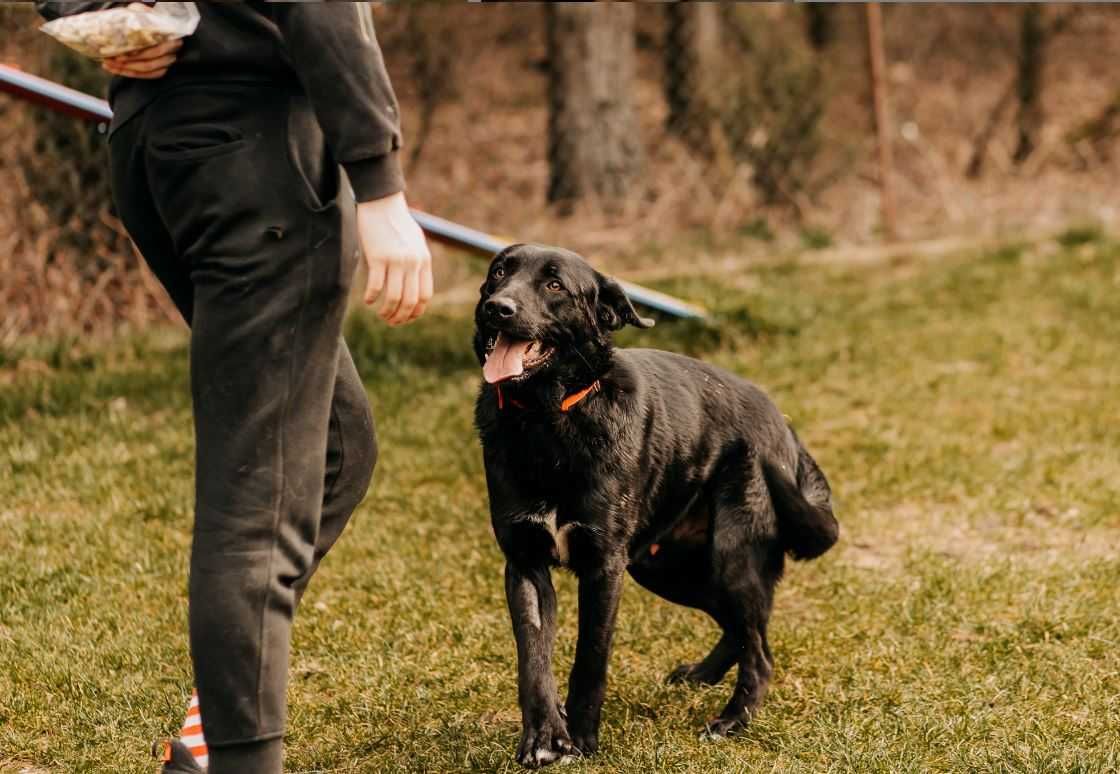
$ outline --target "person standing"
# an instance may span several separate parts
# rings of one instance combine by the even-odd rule
[[[202,21],[191,37],[106,60],[114,116],[110,130],[111,179],[116,210],[137,247],[191,328],[190,378],[196,437],[196,500],[189,582],[190,645],[210,774],[275,774],[281,771],[291,624],[296,607],[311,577],[368,488],[378,451],[367,397],[341,333],[352,277],[363,254],[369,271],[364,297],[393,326],[421,316],[432,294],[431,258],[422,233],[408,212],[400,163],[401,133],[397,106],[366,3],[251,3],[198,3]],[[125,3],[36,0],[41,14],[50,19]],[[180,741],[168,747],[164,771],[202,771],[195,758]]]

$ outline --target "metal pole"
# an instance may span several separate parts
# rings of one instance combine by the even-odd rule
[[[0,64],[0,91],[98,125],[100,131],[105,132],[113,115],[108,102],[7,65]],[[494,236],[413,208],[412,215],[431,239],[480,255],[491,256],[511,243]],[[673,317],[701,319],[707,316],[704,310],[668,295],[624,281],[620,281],[628,296],[637,304]]]
[[[434,240],[484,256],[491,256],[513,243],[494,236],[418,210],[413,209],[412,214],[424,231]],[[686,303],[669,295],[619,279],[619,283],[634,303],[674,317],[689,319],[704,319],[708,315],[703,309]]]

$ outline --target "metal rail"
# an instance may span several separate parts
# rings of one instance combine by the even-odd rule
[[[413,216],[424,231],[434,240],[490,257],[512,243],[497,237],[421,211],[412,209]],[[675,317],[701,319],[707,316],[704,310],[663,293],[618,279],[625,292],[635,304]]]
[[[106,101],[38,76],[32,75],[12,66],[0,64],[0,91],[97,125],[102,133],[106,132],[112,117],[112,110]],[[511,243],[497,237],[412,208],[412,214],[425,233],[433,240],[483,256],[491,256]],[[683,318],[706,318],[706,311],[663,293],[621,280],[621,285],[634,303],[672,317]]]

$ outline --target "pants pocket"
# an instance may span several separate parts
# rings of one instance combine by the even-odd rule
[[[295,177],[302,185],[308,209],[318,212],[328,209],[339,197],[341,181],[338,165],[331,153],[322,130],[306,97],[294,96],[289,99],[285,127],[285,136],[288,161]]]
[[[215,157],[238,151],[246,146],[246,139],[238,128],[214,124],[199,123],[182,125],[162,133],[149,143],[149,151],[153,156],[167,160],[195,160]]]

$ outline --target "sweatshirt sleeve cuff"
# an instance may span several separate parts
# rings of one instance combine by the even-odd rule
[[[391,151],[385,155],[351,162],[344,162],[343,165],[355,194],[356,201],[360,203],[382,198],[405,190],[405,182],[398,151]]]

